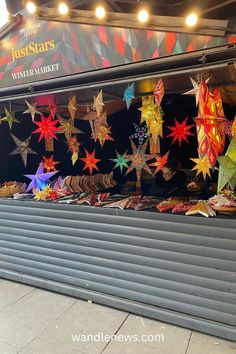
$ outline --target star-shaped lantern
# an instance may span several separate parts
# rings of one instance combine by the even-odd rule
[[[26,192],[28,192],[33,189],[35,188],[39,190],[43,190],[46,186],[46,181],[50,180],[48,179],[50,178],[58,172],[59,171],[48,172],[50,173],[44,173],[43,164],[42,162],[41,162],[37,170],[35,175],[24,175],[28,178],[32,180],[31,181],[26,190]]]
[[[173,139],[171,143],[172,146],[174,142],[178,141],[180,147],[183,140],[185,140],[188,144],[189,142],[187,137],[189,136],[193,136],[194,134],[190,132],[190,130],[193,126],[194,128],[194,124],[188,125],[187,124],[188,117],[186,117],[183,122],[179,123],[175,118],[175,126],[168,126],[167,128],[171,130],[172,132],[166,137],[173,137]]]
[[[106,140],[107,141],[114,141],[114,139],[108,134],[111,134],[111,127],[109,127],[105,125],[101,125],[100,129],[99,130],[97,135],[99,142],[102,148]]]
[[[1,117],[1,121],[6,121],[9,125],[10,131],[12,128],[12,126],[14,122],[19,123],[19,122],[15,117],[15,113],[7,110],[8,109],[4,108],[5,110],[5,115],[2,119]]]
[[[70,118],[73,120],[75,119],[75,115],[77,110],[76,95],[73,95],[69,100],[68,106],[68,110],[70,114]]]
[[[191,82],[193,87],[194,88],[182,94],[187,95],[195,95],[196,101],[196,105],[197,107],[199,103],[200,93],[200,83],[199,83],[190,77]],[[204,81],[206,85],[209,82],[210,78],[210,77],[208,78]]]
[[[33,122],[35,118],[36,113],[37,114],[41,114],[42,113],[37,110],[37,106],[36,103],[32,103],[31,105],[28,101],[25,101],[28,107],[28,109],[22,113],[25,114],[30,114]]]
[[[95,158],[95,149],[90,155],[86,149],[85,150],[86,156],[85,158],[81,158],[79,159],[86,163],[83,169],[83,170],[88,169],[89,169],[89,174],[92,175],[94,169],[98,171],[97,163],[101,161],[100,159]]]
[[[57,161],[53,161],[53,155],[52,155],[48,158],[44,156],[43,157],[43,167],[46,172],[56,171],[56,170],[55,166],[61,162]]]
[[[103,93],[101,89],[96,97],[94,95],[94,103],[93,108],[97,113],[98,118],[102,113],[104,108],[103,95]]]
[[[209,161],[207,156],[205,154],[205,156],[197,158],[191,158],[191,160],[197,165],[191,170],[197,170],[197,172],[196,176],[202,173],[205,181],[207,174],[210,178],[211,176],[210,172],[211,166],[211,165]]]
[[[81,130],[74,126],[74,121],[72,118],[68,119],[65,119],[59,116],[58,115],[58,119],[60,124],[60,131],[57,133],[64,133],[68,142],[73,134],[82,134],[83,132]]]
[[[157,83],[156,85],[153,93],[155,100],[156,105],[159,106],[161,105],[161,102],[164,95],[164,86],[163,81],[161,78]]]
[[[44,115],[41,115],[41,121],[34,121],[34,125],[35,123],[39,128],[32,132],[35,133],[33,134],[40,133],[40,134],[38,142],[39,142],[44,138],[47,142],[50,138],[54,138],[57,139],[57,138],[55,134],[56,133],[61,130],[59,129],[61,128],[55,126],[58,122],[58,120],[53,120],[53,118],[51,113],[47,119]]]
[[[133,83],[129,85],[128,86],[124,91],[124,95],[123,100],[126,102],[127,110],[129,109],[132,101],[135,98],[134,93],[134,86],[135,84]]]
[[[161,156],[154,157],[156,161],[151,164],[148,165],[151,167],[156,167],[156,169],[154,173],[155,174],[161,170],[162,170],[165,164],[167,163],[170,151],[168,151],[165,155]]]
[[[126,152],[122,155],[123,154],[119,154],[116,150],[116,157],[118,158],[114,159],[109,159],[112,161],[116,163],[114,167],[113,168],[113,169],[117,168],[121,168],[120,169],[121,174],[123,174],[123,169],[124,167],[127,168],[129,167],[127,163],[129,162],[129,159],[127,158],[126,157],[127,152]]]
[[[31,136],[30,136],[26,139],[22,141],[18,139],[18,138],[11,134],[11,136],[15,143],[17,147],[9,154],[11,155],[15,155],[20,154],[23,162],[26,168],[27,160],[27,155],[30,154],[37,154],[36,152],[29,147],[29,142],[31,138]]]
[[[81,144],[78,142],[76,137],[74,136],[69,139],[69,148],[72,153],[72,158],[71,158],[73,166],[75,163],[78,159],[78,155],[79,149]]]
[[[219,193],[224,187],[228,182],[233,190],[234,189],[236,184],[236,136],[233,136],[231,141],[226,152],[225,156],[219,156],[217,160],[218,160],[219,164],[219,170],[218,183],[217,192]]]
[[[48,98],[48,107],[50,115],[54,118],[52,119],[54,119],[57,109],[57,106],[55,98],[56,97],[50,96]]]
[[[135,133],[131,135],[131,138],[134,139],[138,139],[139,144],[140,145],[138,146],[143,145],[144,141],[147,137],[147,130],[146,126],[141,126],[141,127],[139,126],[135,123],[133,123],[135,129]]]

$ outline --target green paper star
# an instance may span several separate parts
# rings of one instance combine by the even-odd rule
[[[129,159],[127,157],[126,159],[127,150],[123,155],[119,154],[116,150],[116,154],[117,158],[115,159],[109,159],[112,161],[116,163],[114,167],[113,166],[113,171],[114,169],[119,167],[122,175],[123,172],[123,168],[125,167],[127,168],[129,167],[127,163],[128,161],[129,163]]]
[[[5,115],[6,113],[5,117],[1,118],[1,121],[4,121],[8,122],[10,130],[11,130],[13,123],[14,122],[19,123],[19,122],[14,116],[14,112],[12,112],[8,111],[5,107]]]
[[[219,173],[218,182],[217,193],[219,193],[224,187],[228,182],[233,190],[234,189],[236,184],[236,136],[234,136],[231,141],[226,152],[225,156],[219,156],[217,160],[218,160],[219,164]]]

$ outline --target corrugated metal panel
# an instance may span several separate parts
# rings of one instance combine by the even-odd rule
[[[236,338],[236,250],[235,229],[236,221],[230,218],[209,219],[143,212],[41,203],[24,201],[0,200],[0,276],[87,299],[183,326],[233,340]]]

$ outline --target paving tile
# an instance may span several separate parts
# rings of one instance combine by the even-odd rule
[[[78,351],[78,353],[100,353],[107,343],[102,340],[101,332],[102,333],[110,335],[115,333],[127,316],[128,314],[125,312],[117,310],[111,308],[80,300],[79,300],[55,322],[41,333],[40,339],[63,343]],[[84,335],[97,335],[93,342],[91,337],[87,341]],[[82,336],[82,339],[73,341],[72,336],[77,335]]]
[[[15,346],[11,344],[3,342],[0,339],[0,353],[3,354],[17,354],[19,349]]]
[[[74,351],[70,348],[67,346],[57,343],[50,342],[41,340],[37,339],[33,341],[19,352],[19,354],[79,354],[79,352],[78,351]]]
[[[111,341],[104,351],[104,354],[114,354],[119,353],[130,354],[135,352],[140,354],[142,353],[146,354],[150,353],[171,354],[175,353],[181,354],[185,354],[191,332],[190,330],[168,324],[158,321],[141,317],[141,316],[130,315],[119,330],[117,335],[124,335],[124,341],[116,340]],[[130,336],[128,340],[127,334]]]
[[[236,343],[234,342],[211,336],[197,332],[193,332],[190,341],[188,349],[186,354],[200,354],[198,353],[205,354],[235,354],[236,352]]]
[[[33,287],[29,286],[19,283],[17,283],[3,279],[0,279],[0,311],[4,309],[12,304],[27,294],[33,291],[34,289]]]
[[[45,328],[50,325],[50,323],[56,319],[77,300],[76,299],[69,297],[38,289],[33,292],[25,296],[21,299],[4,310],[0,314],[0,328],[1,338],[4,338],[5,342],[13,344],[20,348],[22,348],[38,335]]]

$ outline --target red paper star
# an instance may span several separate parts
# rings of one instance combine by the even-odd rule
[[[56,171],[56,170],[55,166],[60,163],[57,161],[53,161],[53,155],[50,156],[52,157],[46,158],[47,157],[43,156],[43,166],[44,170],[46,170],[48,172],[52,171]]]
[[[164,165],[167,163],[168,159],[168,157],[170,152],[169,150],[166,154],[161,157],[161,156],[154,157],[156,161],[151,164],[149,164],[149,168],[150,166],[152,167],[156,167],[156,169],[154,173],[155,174],[159,171],[163,169]]]
[[[183,139],[184,140],[188,143],[190,143],[189,142],[187,138],[189,136],[193,136],[194,134],[189,131],[194,125],[193,124],[189,125],[187,125],[187,118],[188,120],[187,116],[182,123],[179,123],[175,118],[175,126],[170,126],[166,127],[168,128],[173,132],[166,136],[169,137],[173,137],[173,141],[172,139],[171,145],[176,141],[178,140],[179,144],[180,147]]]
[[[38,142],[39,142],[44,138],[47,142],[49,141],[51,137],[57,139],[56,135],[54,134],[58,131],[60,131],[60,128],[55,126],[58,122],[58,120],[56,120],[52,121],[53,118],[51,113],[47,119],[44,115],[41,115],[41,121],[34,121],[34,125],[35,123],[39,128],[32,132],[35,133],[40,133],[40,136]]]
[[[90,176],[91,174],[92,176],[93,169],[99,171],[97,166],[96,164],[100,161],[101,161],[100,159],[96,159],[95,156],[95,150],[91,153],[93,154],[89,154],[87,150],[85,148],[86,157],[84,158],[80,158],[81,160],[85,162],[85,166],[84,166],[83,170],[88,169],[89,169]]]

